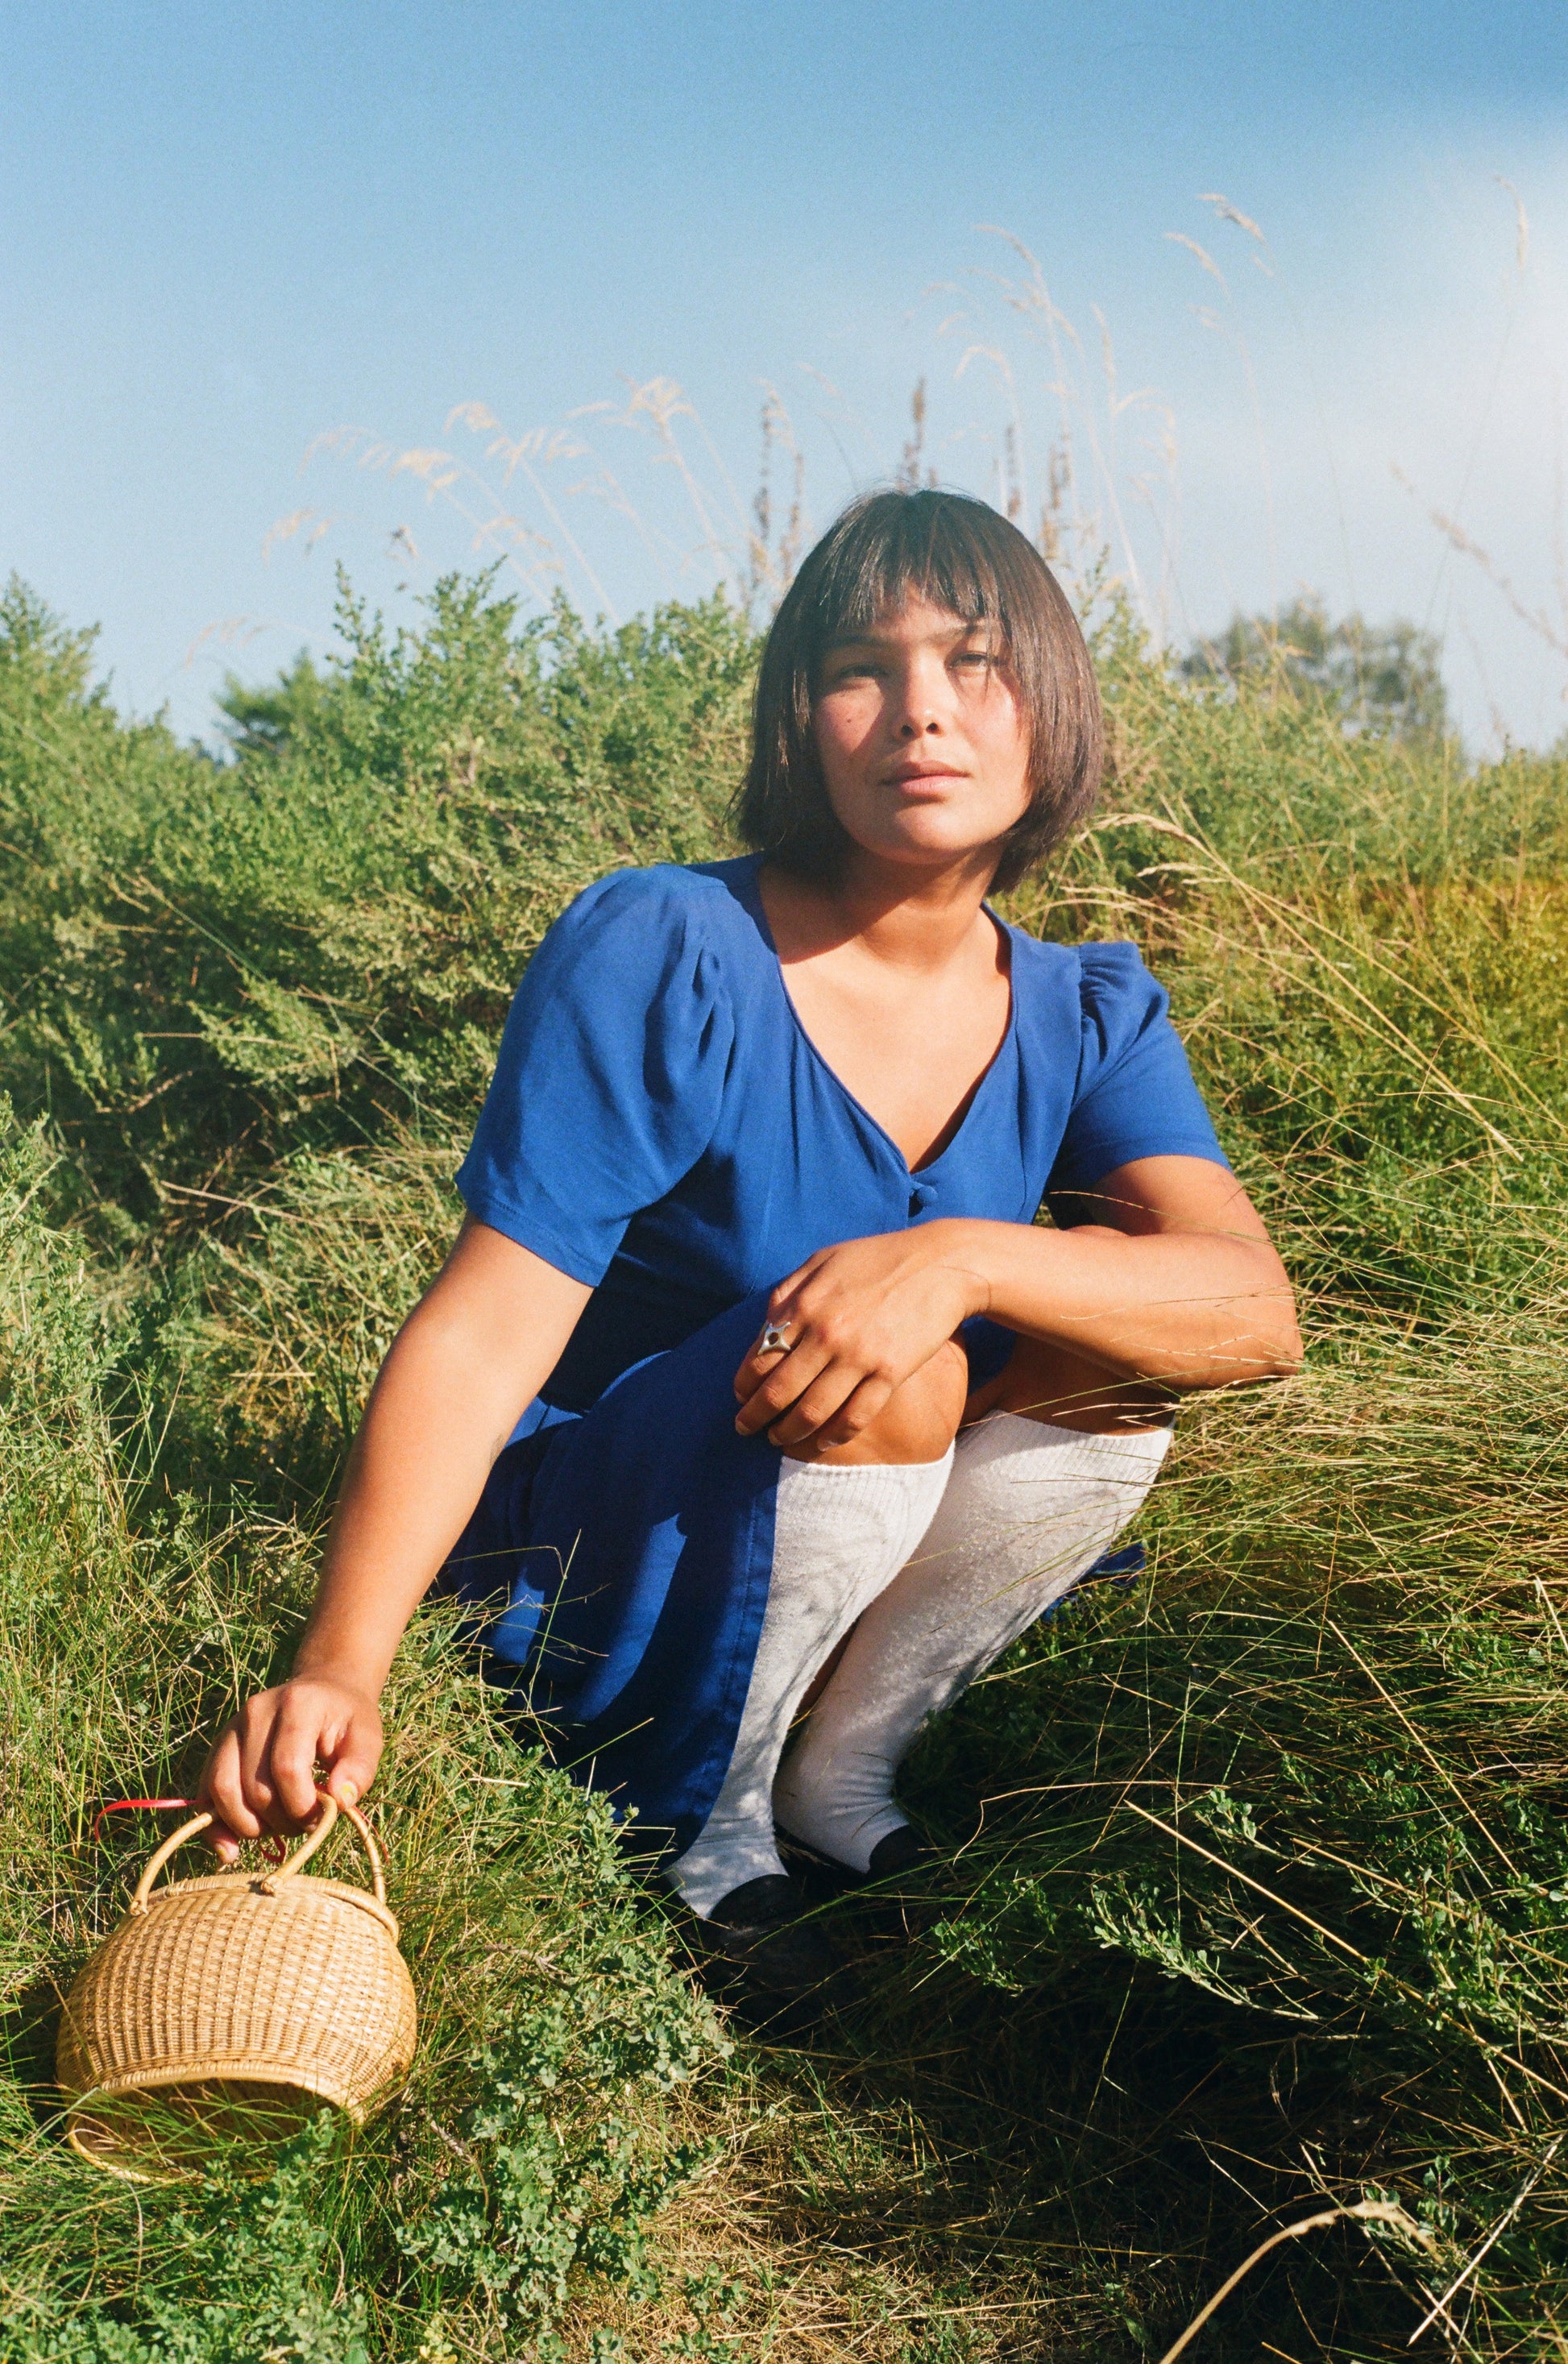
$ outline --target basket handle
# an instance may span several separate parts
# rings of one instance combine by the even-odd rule
[[[324,1791],[317,1790],[321,1811],[316,1825],[292,1855],[261,1882],[266,1892],[273,1892],[276,1883],[298,1872],[325,1841],[341,1812],[348,1817],[360,1835],[370,1862],[373,1892],[378,1904],[386,1905],[386,1893],[381,1854],[366,1820],[356,1807],[340,1802]],[[203,1812],[177,1829],[154,1852],[140,1876],[129,1907],[132,1912],[145,1913],[149,1908],[150,1892],[158,1874],[180,1846],[213,1823],[213,1814]]]

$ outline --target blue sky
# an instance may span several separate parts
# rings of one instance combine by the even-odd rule
[[[1458,708],[1473,746],[1554,740],[1568,722],[1557,506],[1568,353],[1568,15],[1558,1],[1078,6],[998,0],[969,15],[928,0],[398,5],[0,0],[0,554],[74,621],[101,623],[100,655],[120,702],[202,732],[226,666],[255,678],[332,638],[333,563],[393,614],[484,542],[525,600],[562,579],[580,604],[625,614],[734,566],[758,479],[762,405],[771,385],[802,451],[810,522],[896,464],[917,382],[928,387],[927,465],[994,496],[1016,479],[1034,517],[1055,463],[1071,553],[1105,546],[1156,629],[1179,641],[1307,586],[1378,619],[1400,612],[1442,631]],[[656,379],[683,389],[667,444],[653,430]],[[469,403],[499,422],[478,431],[452,412]],[[1436,509],[1486,554],[1457,551]]]

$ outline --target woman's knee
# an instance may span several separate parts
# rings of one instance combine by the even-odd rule
[[[998,1411],[1092,1433],[1114,1433],[1169,1425],[1174,1415],[1169,1390],[1130,1378],[1118,1378],[1063,1348],[1020,1337],[1001,1374],[974,1393],[966,1409],[965,1423]]]
[[[952,1444],[962,1419],[968,1385],[968,1360],[961,1346],[951,1340],[895,1390],[884,1409],[851,1444],[830,1447],[809,1456],[831,1463],[917,1464],[940,1460]]]

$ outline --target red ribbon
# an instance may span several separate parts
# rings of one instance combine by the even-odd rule
[[[120,1812],[139,1810],[159,1811],[194,1808],[197,1802],[190,1797],[171,1798],[132,1798],[117,1800],[105,1804],[95,1818],[90,1837],[94,1843],[97,1841],[103,1822],[110,1815]],[[286,1852],[286,1844],[281,1837],[273,1835],[265,1842],[270,1860],[275,1863],[282,1862]]]

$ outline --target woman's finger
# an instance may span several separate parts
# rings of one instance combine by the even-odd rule
[[[772,1357],[743,1401],[735,1425],[742,1435],[756,1434],[766,1429],[811,1386],[830,1360],[827,1348],[808,1336],[782,1357]]]
[[[851,1393],[836,1413],[823,1421],[811,1441],[820,1450],[851,1444],[879,1417],[895,1392],[893,1383],[879,1374],[863,1379]]]
[[[267,1764],[277,1701],[272,1693],[262,1693],[247,1703],[236,1722],[240,1795],[249,1814],[265,1830],[272,1829],[276,1798]]]
[[[850,1422],[847,1435],[831,1441],[848,1441],[892,1393],[891,1383],[850,1366],[831,1365],[768,1430],[769,1441],[786,1449],[809,1442],[824,1441],[819,1434],[826,1425]],[[863,1396],[875,1406],[863,1416],[851,1413],[851,1401],[858,1405]]]
[[[738,1368],[734,1384],[738,1399],[747,1401],[764,1379],[775,1376],[784,1359],[806,1342],[807,1328],[797,1310],[772,1305],[759,1334]]]
[[[764,1379],[772,1375],[778,1366],[780,1357],[776,1353],[763,1355],[753,1347],[737,1369],[733,1384],[738,1402],[746,1403]]]
[[[311,1819],[318,1803],[315,1770],[322,1739],[319,1712],[312,1713],[310,1701],[296,1702],[286,1691],[272,1728],[267,1762],[279,1817],[295,1828]]]
[[[232,1725],[220,1736],[198,1785],[197,1802],[216,1816],[209,1841],[224,1860],[234,1858],[239,1840],[260,1838],[263,1826],[249,1808],[243,1793],[239,1737]]]
[[[374,1779],[381,1755],[382,1738],[379,1718],[361,1714],[354,1716],[332,1751],[323,1751],[322,1760],[328,1775],[325,1786],[340,1803],[357,1804]]]
[[[759,1390],[772,1381],[780,1383],[767,1401],[781,1406],[804,1389],[825,1356],[813,1358],[809,1353],[802,1359],[774,1352],[766,1355],[750,1355],[738,1370],[734,1384],[738,1403],[749,1404]]]

